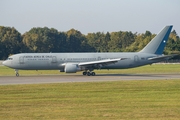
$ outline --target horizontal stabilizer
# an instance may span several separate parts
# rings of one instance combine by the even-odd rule
[[[178,55],[179,54],[174,54],[172,55],[166,55],[160,56],[149,58],[147,59],[150,60],[162,60],[160,61],[164,60],[167,60],[174,57]]]

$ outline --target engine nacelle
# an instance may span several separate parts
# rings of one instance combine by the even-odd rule
[[[67,73],[76,73],[76,72],[81,70],[77,64],[69,63],[68,62],[65,66],[64,71]]]

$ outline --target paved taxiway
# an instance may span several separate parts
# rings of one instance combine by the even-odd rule
[[[6,85],[23,84],[35,84],[52,83],[58,83],[75,82],[89,82],[106,81],[114,81],[131,80],[151,80],[174,79],[180,79],[180,74],[102,74],[94,76],[86,76],[74,74],[72,76],[72,74],[70,75],[46,75],[28,76],[21,76],[17,77],[13,76],[0,76],[0,85]]]

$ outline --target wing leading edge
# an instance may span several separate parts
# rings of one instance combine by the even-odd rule
[[[128,58],[118,58],[116,59],[108,59],[96,61],[87,62],[83,62],[78,64],[80,66],[85,66],[83,67],[89,66],[100,65],[104,66],[109,64],[113,64],[121,60],[124,60]]]

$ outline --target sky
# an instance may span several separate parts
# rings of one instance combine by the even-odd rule
[[[173,28],[177,33],[180,37],[180,0],[0,0],[0,26],[14,27],[22,34],[29,31],[32,27],[43,27],[54,28],[60,31],[67,31],[73,28],[79,31],[84,34],[96,32],[107,32],[128,31],[143,33],[147,30],[153,33],[157,34],[164,26],[169,25],[173,25]]]

